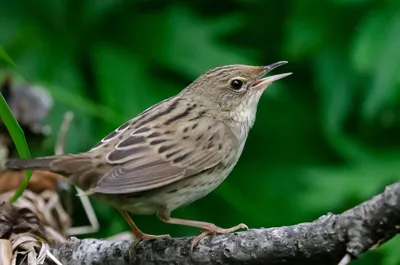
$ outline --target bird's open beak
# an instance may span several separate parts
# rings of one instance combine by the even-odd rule
[[[261,87],[265,88],[265,87],[273,82],[288,76],[292,74],[293,73],[286,73],[282,74],[279,74],[262,78],[256,80],[251,86],[253,88],[261,88]],[[287,63],[289,62],[285,61],[280,61],[267,66],[264,66],[263,69],[262,74],[259,76],[261,77],[263,76],[274,69]]]

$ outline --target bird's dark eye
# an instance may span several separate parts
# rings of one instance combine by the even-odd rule
[[[237,90],[241,89],[243,85],[243,82],[241,80],[235,79],[233,80],[232,80],[230,85],[232,89]]]

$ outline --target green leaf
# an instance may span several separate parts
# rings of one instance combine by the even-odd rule
[[[0,60],[2,60],[7,64],[12,66],[15,67],[15,63],[14,62],[5,51],[3,47],[1,45],[0,48]]]
[[[321,97],[322,115],[323,113],[322,120],[325,133],[335,134],[342,131],[344,122],[352,106],[355,91],[352,74],[346,62],[346,56],[343,51],[329,51],[321,54],[317,57],[317,61],[315,65],[316,76]]]
[[[0,115],[12,138],[16,146],[18,152],[21,158],[30,158],[30,153],[25,137],[24,133],[16,120],[13,115],[4,98],[1,93],[0,102]],[[31,171],[27,169],[26,173],[26,177],[23,182],[18,188],[12,198],[10,199],[11,203],[16,201],[19,198],[26,188],[29,182],[31,175]]]
[[[155,83],[153,78],[147,70],[146,62],[139,57],[130,52],[117,47],[109,46],[99,46],[94,49],[93,59],[94,63],[96,81],[99,85],[99,96],[101,103],[119,114],[121,123],[129,119],[134,115],[139,113],[157,102],[156,98],[160,101],[172,95],[178,91],[169,91],[166,83]],[[123,104],[120,102],[128,102]],[[114,91],[120,91],[117,93]]]
[[[367,163],[362,162],[348,166],[310,166],[306,167],[302,170],[303,176],[303,181],[308,184],[309,191],[299,198],[304,204],[309,206],[310,212],[324,212],[330,209],[334,209],[340,206],[347,208],[353,207],[356,204],[368,199],[378,193],[382,192],[385,186],[390,184],[398,180],[397,176],[400,169],[399,161],[400,157],[400,152],[397,150],[391,152],[387,151],[377,152],[374,153],[375,157],[371,158]],[[332,194],[332,196],[326,196],[326,194]],[[352,205],[347,204],[351,201]],[[322,196],[325,200],[321,200]]]
[[[14,117],[6,101],[1,92],[0,103],[0,116],[3,122],[7,128],[21,158],[30,158],[30,153],[29,148],[26,141],[25,136],[23,131]],[[18,188],[12,198],[10,199],[11,203],[16,201],[19,198],[26,188],[29,182],[31,175],[31,171],[27,169],[26,173],[26,177],[23,182]],[[8,55],[4,49],[0,45],[0,60],[4,61],[11,66],[15,67],[15,63],[13,61]]]
[[[77,93],[72,93],[65,89],[55,86],[49,85],[45,85],[50,89],[55,100],[58,102],[64,103],[68,105],[73,109],[94,117],[100,118],[101,120],[106,122],[114,126],[118,126],[123,121],[119,115],[111,109],[99,104],[94,103],[89,99],[76,94]]]
[[[363,19],[357,29],[356,34],[353,40],[351,54],[350,52],[352,63],[358,72],[364,73],[368,73],[373,70],[374,66],[379,58],[382,52],[381,48],[387,35],[389,27],[389,18],[393,15],[391,10],[374,10]]]
[[[400,41],[398,33],[400,30],[400,12],[395,8],[388,8],[381,10],[377,10],[370,13],[360,26],[358,34],[354,42],[352,54],[352,60],[357,70],[363,73],[371,75],[372,79],[369,83],[371,84],[367,89],[366,98],[362,108],[364,118],[371,121],[382,108],[396,100],[399,89],[399,83],[398,74],[400,70]]]
[[[233,47],[226,45],[221,41],[221,37],[231,34],[239,30],[244,24],[241,16],[236,14],[221,17],[217,19],[209,20],[205,20],[193,13],[190,9],[177,6],[173,8],[169,8],[166,22],[158,30],[159,37],[163,44],[158,46],[154,51],[157,55],[157,59],[162,63],[167,62],[171,68],[194,78],[208,69],[216,66],[236,63],[253,64],[254,60],[249,52]]]
[[[337,23],[332,24],[333,19],[329,17],[334,17],[337,11],[332,6],[332,4],[326,1],[308,1],[296,0],[291,6],[291,19],[288,19],[286,27],[287,29],[287,40],[282,43],[283,47],[283,51],[285,55],[291,58],[290,61],[303,59],[307,57],[313,56],[315,52],[316,52],[328,44],[333,37],[331,33],[332,29]],[[329,8],[330,12],[321,12],[321,10],[328,10]]]
[[[351,163],[363,161],[368,161],[371,157],[370,152],[361,144],[354,141],[345,135],[345,121],[348,119],[350,111],[353,108],[354,100],[357,90],[355,79],[351,70],[347,63],[347,54],[342,50],[324,52],[318,56],[315,66],[316,75],[321,99],[321,107],[322,117],[321,117],[323,129],[326,139],[332,146],[347,162]]]
[[[370,89],[363,107],[363,113],[365,118],[370,119],[376,115],[376,113],[386,105],[396,100],[397,93],[399,92],[399,83],[397,79],[398,74],[400,71],[400,40],[399,36],[400,28],[400,12],[396,12],[392,18],[386,18],[391,21],[388,33],[384,38],[384,42],[379,49],[381,52],[374,66],[374,72],[371,89]]]

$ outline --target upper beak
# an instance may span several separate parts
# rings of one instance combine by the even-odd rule
[[[285,73],[283,74],[279,74],[258,79],[252,85],[252,87],[256,87],[255,86],[259,87],[264,86],[278,80],[288,76],[292,74],[293,73]],[[263,76],[274,69],[287,63],[289,63],[286,61],[280,61],[267,66],[264,66],[264,70],[263,70],[261,75],[259,76],[261,77]]]

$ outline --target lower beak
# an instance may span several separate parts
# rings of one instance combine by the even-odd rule
[[[272,83],[273,82],[288,76],[292,74],[293,73],[285,73],[283,74],[279,74],[259,79],[254,82],[251,87],[264,87]],[[287,61],[280,61],[264,67],[264,70],[261,76],[263,76],[267,73],[278,67],[283,65],[287,63]]]

